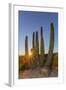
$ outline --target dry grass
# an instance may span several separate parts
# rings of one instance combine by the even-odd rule
[[[58,53],[54,53],[53,56],[52,61],[51,68],[49,76],[48,75],[47,71],[48,72],[44,67],[44,64],[43,67],[38,66],[41,65],[39,64],[41,63],[37,64],[34,62],[33,61],[32,57],[23,56],[19,56],[19,79],[32,78],[38,78],[51,77],[57,77],[58,75]],[[47,54],[46,53],[44,62],[46,62],[47,58]],[[38,58],[37,63],[39,60]]]

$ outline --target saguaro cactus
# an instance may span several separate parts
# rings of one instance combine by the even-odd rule
[[[26,36],[25,39],[25,54],[28,55],[28,36]]]
[[[32,48],[35,48],[35,32],[33,32],[32,41]]]
[[[45,55],[44,45],[43,32],[43,27],[41,27],[40,36],[40,66],[44,66],[44,53]]]
[[[39,54],[39,43],[38,36],[38,32],[36,32],[36,42],[37,54]]]
[[[50,42],[48,55],[48,59],[46,63],[47,66],[50,66],[52,62],[52,58],[54,47],[54,27],[53,23],[51,23],[50,36]]]
[[[43,33],[43,27],[41,27],[40,38],[40,54],[43,55],[44,55],[45,50],[44,49],[44,44]]]

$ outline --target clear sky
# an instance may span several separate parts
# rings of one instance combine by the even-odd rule
[[[54,28],[55,38],[54,47],[54,51],[58,51],[58,13],[46,12],[42,12],[28,11],[19,11],[18,14],[19,12],[19,17],[18,15],[19,21],[18,19],[19,23],[19,26],[18,24],[19,29],[18,33],[19,31],[18,38],[19,36],[18,43],[18,47],[19,55],[22,55],[20,54],[24,55],[25,53],[25,37],[27,34],[28,38],[28,44],[29,52],[32,47],[32,34],[34,31],[38,31],[39,35],[39,44],[40,42],[40,27],[43,26],[43,32],[44,42],[45,48],[45,52],[47,52],[49,48],[50,34],[50,23],[53,22],[54,24]]]

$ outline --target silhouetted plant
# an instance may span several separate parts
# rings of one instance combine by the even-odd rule
[[[44,43],[43,32],[43,27],[41,27],[40,36],[40,61],[39,62],[41,67],[42,67],[44,63],[45,53]]]
[[[50,41],[48,54],[48,58],[46,62],[45,67],[48,67],[46,68],[50,69],[50,65],[52,64],[52,59],[54,47],[54,27],[53,23],[51,23],[50,34]],[[49,69],[49,71],[50,71],[50,70]]]

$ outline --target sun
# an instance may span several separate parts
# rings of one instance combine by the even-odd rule
[[[32,54],[30,50],[29,52],[29,56],[33,55]]]

